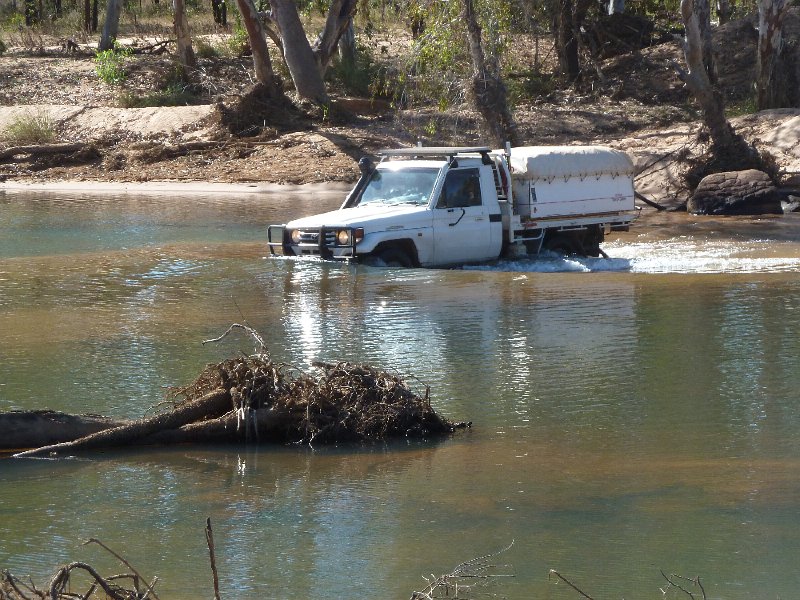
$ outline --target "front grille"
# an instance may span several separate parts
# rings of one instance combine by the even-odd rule
[[[320,229],[317,228],[300,229],[300,239],[299,244],[303,246],[308,245],[312,245],[319,248]],[[336,239],[336,232],[332,230],[326,230],[324,233],[324,247],[331,247],[335,245]]]

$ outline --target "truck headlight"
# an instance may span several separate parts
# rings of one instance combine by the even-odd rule
[[[290,231],[290,237],[293,243],[297,244],[300,242],[301,238],[301,234],[300,230],[296,229]]]
[[[337,232],[337,241],[339,245],[344,246],[348,246],[352,244],[352,240],[351,231],[347,229],[342,229]]]
[[[338,231],[336,236],[337,242],[340,246],[351,246],[361,241],[364,236],[364,228],[357,228],[355,229],[342,229]]]

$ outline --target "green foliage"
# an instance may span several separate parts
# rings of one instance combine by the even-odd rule
[[[8,31],[13,31],[25,27],[25,19],[23,14],[16,12],[10,12],[3,22],[2,28]]]
[[[14,145],[22,145],[43,144],[52,142],[56,137],[55,127],[49,116],[43,113],[37,114],[27,114],[18,117],[9,124],[2,133],[2,138],[8,143]]]
[[[340,60],[335,61],[328,71],[327,78],[339,84],[347,94],[361,96],[386,96],[388,88],[386,69],[376,64],[366,46],[360,43],[356,43],[356,58],[355,63],[350,63]]]
[[[121,47],[116,43],[113,49],[98,52],[95,57],[95,71],[99,78],[105,83],[111,85],[121,84],[127,78],[127,74],[124,68],[124,63],[132,54],[131,50]]]
[[[743,98],[736,100],[730,100],[726,101],[725,114],[727,118],[731,118],[751,114],[758,112],[757,105],[757,98],[755,92]]]
[[[465,95],[463,81],[472,74],[472,64],[467,40],[466,23],[462,13],[464,5],[460,2],[447,2],[435,3],[422,0],[410,0],[407,11],[413,20],[424,24],[424,29],[415,42],[412,51],[412,63],[408,67],[408,76],[401,79],[407,87],[405,93],[409,100],[435,101],[441,110],[462,103]],[[500,66],[508,50],[513,19],[514,7],[509,0],[472,0],[482,32],[483,50],[487,60],[496,60]]]
[[[249,46],[249,37],[241,19],[241,16],[237,11],[236,16],[236,21],[231,35],[227,40],[227,52],[234,56],[241,56]]]

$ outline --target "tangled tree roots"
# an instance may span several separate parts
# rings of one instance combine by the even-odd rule
[[[167,398],[170,409],[154,416],[106,429],[70,441],[44,446],[16,454],[17,457],[53,454],[69,451],[136,444],[201,443],[239,442],[244,441],[304,444],[372,441],[400,437],[422,438],[447,434],[471,424],[467,423],[452,423],[437,414],[431,406],[429,388],[421,396],[414,392],[399,375],[364,365],[347,363],[314,363],[322,374],[313,376],[293,367],[272,361],[260,336],[249,327],[234,324],[219,340],[236,327],[244,328],[258,343],[256,354],[231,359],[209,366],[189,385],[170,389]]]
[[[172,394],[185,396],[184,402],[193,401],[218,388],[226,389],[230,395],[237,428],[242,438],[259,440],[263,437],[286,443],[326,443],[379,440],[395,437],[421,437],[449,433],[462,424],[454,424],[439,416],[430,405],[428,388],[422,397],[413,392],[400,376],[365,365],[346,363],[315,363],[322,373],[316,377],[272,361],[266,354],[231,359],[208,367],[191,386],[174,390]],[[281,416],[276,419],[260,419],[258,414],[264,413]]]

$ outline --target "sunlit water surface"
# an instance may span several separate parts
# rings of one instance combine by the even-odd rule
[[[82,559],[109,573],[125,570],[101,548],[80,543],[96,537],[129,560],[146,577],[158,576],[160,598],[210,597],[213,589],[203,526],[211,516],[223,598],[406,598],[426,585],[422,577],[448,572],[463,561],[514,545],[492,561],[514,577],[491,580],[487,590],[511,599],[576,598],[574,591],[547,578],[554,568],[595,598],[658,598],[665,583],[660,571],[700,577],[710,599],[792,598],[800,586],[800,449],[798,404],[800,339],[799,221],[792,215],[762,220],[704,221],[684,215],[659,216],[604,244],[610,259],[513,261],[463,270],[395,270],[267,258],[264,241],[266,224],[336,206],[337,196],[267,195],[168,197],[7,193],[0,197],[0,410],[44,408],[136,418],[161,401],[165,386],[189,382],[205,365],[253,347],[246,337],[200,345],[243,319],[265,335],[274,358],[309,370],[313,359],[362,361],[399,370],[432,388],[434,406],[446,417],[474,422],[473,428],[442,442],[400,442],[363,448],[188,447],[95,453],[61,461],[0,459],[0,566],[43,582],[63,563]]]

